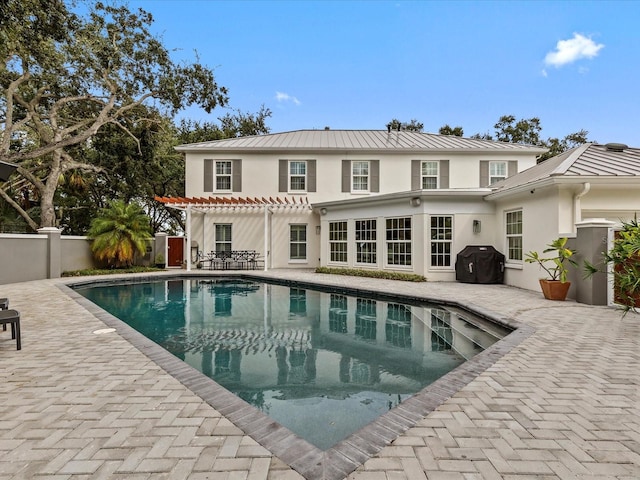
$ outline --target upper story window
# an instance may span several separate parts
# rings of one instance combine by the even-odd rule
[[[342,192],[353,193],[372,193],[380,191],[379,178],[379,160],[342,160]]]
[[[215,161],[215,186],[217,191],[230,191],[232,188],[232,161]]]
[[[481,160],[479,163],[480,178],[479,179],[479,186],[483,188],[488,187],[513,175],[518,174],[518,161],[513,160],[507,161],[497,161]]]
[[[204,181],[203,186],[203,192],[242,192],[242,160],[238,159],[228,160],[223,160],[205,159],[203,177]]]
[[[306,191],[306,178],[307,166],[306,161],[289,161],[289,191]]]
[[[489,164],[489,185],[491,185],[507,178],[507,162],[502,162],[491,161]]]
[[[421,179],[422,189],[438,189],[438,169],[439,163],[436,161],[422,161],[421,175]]]
[[[285,192],[300,193],[307,192],[316,192],[316,160],[291,160],[281,159],[279,162],[279,185],[278,192]]]
[[[522,262],[523,256],[523,217],[522,210],[516,210],[514,211],[506,212],[505,224],[506,228],[507,257],[507,261],[518,262]]]
[[[411,185],[411,190],[442,189],[449,189],[449,160],[412,160]]]
[[[352,192],[369,192],[369,161],[352,161]]]

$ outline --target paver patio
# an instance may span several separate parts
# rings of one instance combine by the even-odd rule
[[[535,332],[441,405],[348,476],[349,480],[453,479],[640,479],[640,315],[630,314],[623,318],[617,309],[543,300],[539,293],[504,286],[445,283],[411,283],[313,274],[309,272],[271,271],[268,276],[341,286],[464,302],[535,328]],[[277,458],[117,333],[93,334],[107,326],[57,287],[63,279],[0,285],[0,291],[21,314],[23,349],[17,352],[9,331],[0,333],[0,479],[223,479],[227,480],[300,479],[304,477]]]

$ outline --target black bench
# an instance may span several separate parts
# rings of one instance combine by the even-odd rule
[[[21,350],[21,344],[20,321],[20,315],[18,311],[14,310],[0,310],[0,322],[3,326],[3,329],[6,330],[6,325],[10,323],[11,327],[12,339],[16,339],[17,350]]]

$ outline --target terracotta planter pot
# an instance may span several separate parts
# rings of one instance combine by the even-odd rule
[[[543,294],[546,299],[563,301],[565,300],[572,282],[567,281],[563,283],[557,280],[550,280],[540,279],[539,281]]]

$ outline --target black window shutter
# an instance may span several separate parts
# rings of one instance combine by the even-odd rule
[[[421,160],[411,160],[411,190],[422,190],[421,179]]]
[[[213,171],[214,161],[211,159],[204,159],[204,183],[203,192],[213,192]]]
[[[351,192],[351,162],[348,160],[342,160],[342,192]]]
[[[380,188],[379,183],[380,185],[379,164],[379,160],[371,160],[370,163],[370,173],[371,179],[370,192],[379,192]]]
[[[480,161],[480,176],[479,180],[480,184],[478,185],[482,188],[487,187],[489,184],[489,161]]]
[[[279,192],[288,192],[288,160],[279,160]]]
[[[440,179],[439,188],[444,189],[449,189],[449,160],[439,160],[439,173]]]
[[[237,159],[232,161],[232,175],[233,173],[232,182],[232,192],[242,192],[242,160]]]
[[[316,160],[307,160],[307,192],[316,192]]]

